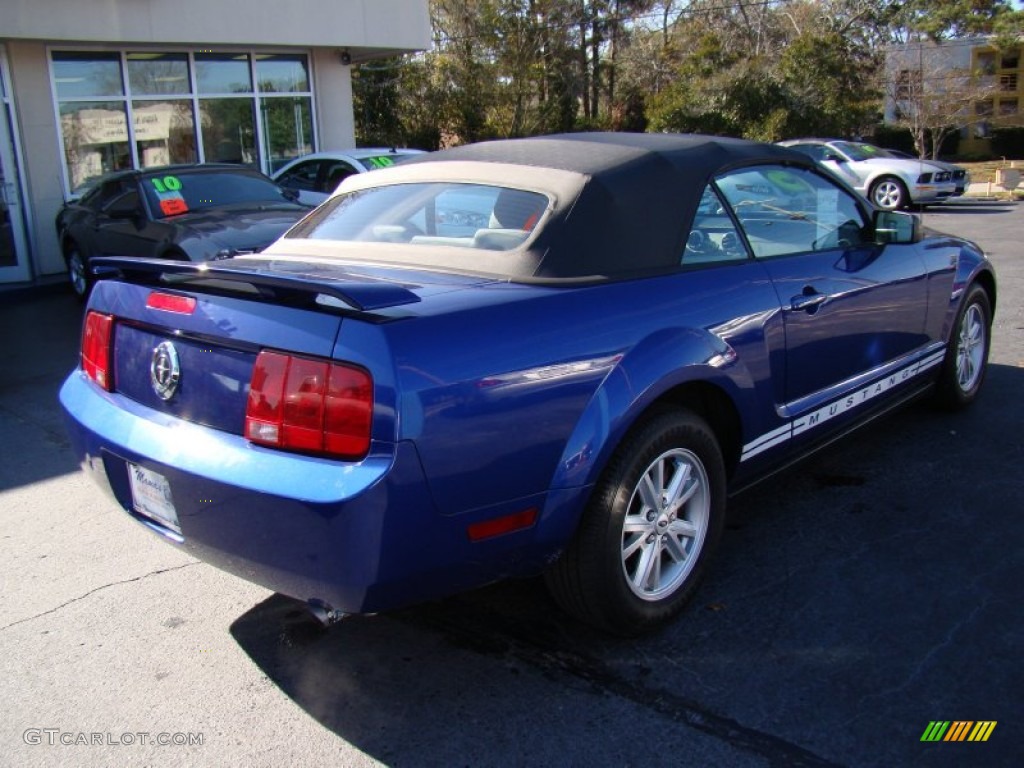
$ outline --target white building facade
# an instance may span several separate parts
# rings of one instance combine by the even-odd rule
[[[314,151],[355,147],[350,65],[375,58],[426,49],[431,43],[427,0],[296,0],[286,3],[257,0],[46,0],[0,0],[0,284],[37,282],[66,271],[53,223],[62,202],[90,179],[113,170],[180,163],[225,161],[249,164],[268,174],[295,157]]]

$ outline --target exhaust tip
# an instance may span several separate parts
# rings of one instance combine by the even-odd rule
[[[316,599],[307,600],[307,608],[312,615],[325,627],[331,626],[343,620],[351,614],[336,610],[326,602]]]

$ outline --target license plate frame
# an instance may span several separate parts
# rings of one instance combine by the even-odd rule
[[[127,466],[132,497],[132,505],[135,512],[181,536],[181,529],[171,493],[170,484],[166,477],[157,472],[129,462]]]

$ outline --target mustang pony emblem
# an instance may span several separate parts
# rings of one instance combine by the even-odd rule
[[[171,342],[165,341],[154,347],[150,368],[150,379],[154,392],[162,399],[166,401],[172,398],[177,391],[180,380],[180,369],[178,357],[175,347]]]

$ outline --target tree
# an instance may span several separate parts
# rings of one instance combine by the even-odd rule
[[[768,141],[814,134],[844,136],[861,133],[873,122],[878,110],[878,91],[874,81],[879,59],[859,26],[850,22],[851,9],[838,13],[846,3],[795,2],[771,6],[761,3],[695,6],[692,16],[680,18],[668,39],[660,29],[656,35],[665,42],[662,50],[676,61],[673,80],[648,99],[648,115],[655,130],[685,130],[727,134]]]
[[[879,95],[875,76],[879,58],[866,46],[836,31],[808,25],[786,46],[779,60],[778,70],[791,114],[788,129],[793,134],[843,137],[861,134],[877,120]]]
[[[989,34],[1000,31],[1013,24],[1016,16],[1019,25],[1020,13],[1013,11],[1011,0],[891,0],[881,2],[882,15],[896,36],[902,36],[902,41],[906,42],[923,35],[934,42],[981,34]]]

